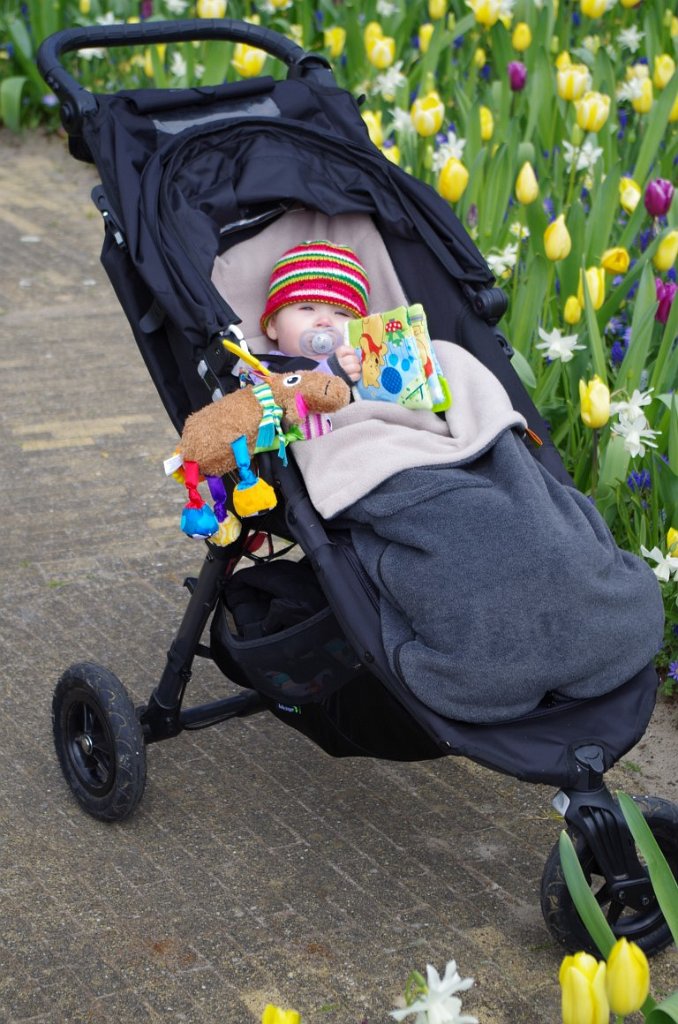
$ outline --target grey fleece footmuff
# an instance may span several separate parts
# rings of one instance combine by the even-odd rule
[[[473,722],[502,721],[531,711],[549,690],[573,698],[593,697],[614,689],[642,669],[657,652],[663,637],[663,608],[660,589],[651,568],[639,558],[618,548],[601,516],[583,494],[556,481],[530,454],[514,432],[506,429],[487,452],[470,463],[409,469],[393,476],[350,507],[341,516],[351,523],[355,549],[380,591],[383,642],[393,669],[424,703],[447,717]]]

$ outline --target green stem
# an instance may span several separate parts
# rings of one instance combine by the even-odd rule
[[[593,430],[592,445],[591,485],[591,496],[595,501],[598,475],[598,440],[599,436],[597,428]]]

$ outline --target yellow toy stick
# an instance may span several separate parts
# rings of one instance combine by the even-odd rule
[[[270,375],[271,371],[265,366],[253,355],[249,351],[245,345],[240,345],[222,338],[222,345],[230,352],[238,357],[257,371],[257,372],[266,376]]]

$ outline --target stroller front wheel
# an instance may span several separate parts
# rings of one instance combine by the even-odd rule
[[[143,732],[126,689],[115,675],[103,667],[90,663],[80,663],[72,666],[60,677],[54,692],[52,706],[53,735],[57,756],[65,778],[73,794],[85,811],[94,817],[106,821],[119,821],[129,816],[139,803],[144,791],[146,775],[146,762]]]
[[[616,938],[624,937],[640,946],[647,956],[652,956],[671,944],[674,938],[655,898],[643,909],[624,907],[612,898],[605,879],[585,838],[579,832],[568,831],[586,879]],[[582,950],[600,955],[580,918],[568,889],[562,868],[558,842],[550,852],[543,872],[541,890],[541,908],[547,926],[553,937],[570,952]],[[678,807],[670,802],[659,798],[640,797],[635,799],[674,876],[678,878]]]

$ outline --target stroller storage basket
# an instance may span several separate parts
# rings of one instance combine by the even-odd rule
[[[269,636],[246,640],[231,630],[224,604],[220,601],[213,616],[211,630],[211,648],[213,659],[223,673],[239,685],[250,688],[277,702],[297,704],[316,701],[339,689],[358,675],[362,667],[355,653],[344,636],[331,609],[325,607],[305,621]]]

